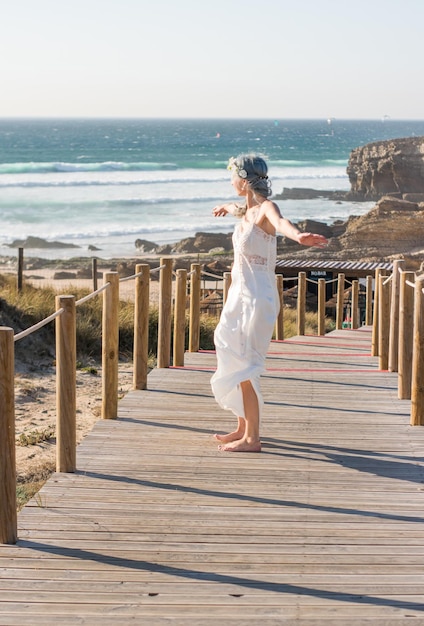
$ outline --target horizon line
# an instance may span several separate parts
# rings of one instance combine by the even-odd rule
[[[212,117],[207,116],[203,117],[199,116],[130,116],[108,115],[27,115],[5,115],[0,117],[0,121],[19,120],[105,120],[128,121],[198,121],[272,121],[324,121],[331,123],[341,121],[360,121],[364,122],[371,121],[380,121],[381,123],[400,122],[424,122],[424,118],[398,118],[385,115],[378,117],[336,117],[332,116],[304,117],[275,117],[271,116],[263,117]]]

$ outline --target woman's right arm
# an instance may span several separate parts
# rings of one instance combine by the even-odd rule
[[[240,207],[235,203],[226,203],[228,204],[218,205],[213,208],[212,212],[215,217],[225,216],[225,215],[229,214],[233,216],[237,216],[240,210]]]

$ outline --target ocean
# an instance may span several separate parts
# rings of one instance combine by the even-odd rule
[[[199,232],[231,232],[234,218],[214,218],[211,211],[216,204],[235,199],[226,165],[230,156],[252,151],[261,154],[267,159],[274,194],[281,193],[283,188],[302,187],[331,190],[349,190],[346,168],[351,150],[372,141],[424,135],[424,121],[401,121],[384,118],[380,120],[359,121],[331,119],[307,120],[69,119],[0,119],[0,256],[10,256],[17,252],[7,244],[33,236],[75,245],[79,248],[25,249],[25,257],[36,256],[55,259],[97,255],[102,258],[137,257],[135,239],[145,239],[158,244],[173,243]],[[337,202],[323,199],[278,201],[282,214],[294,223],[307,218],[329,223],[365,213],[374,203]],[[97,247],[98,251],[90,251],[89,246]]]

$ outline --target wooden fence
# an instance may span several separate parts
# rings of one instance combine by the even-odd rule
[[[148,371],[149,289],[152,272],[159,271],[159,302],[157,368],[165,368],[171,365],[171,331],[172,317],[174,324],[172,362],[176,367],[184,365],[187,294],[189,286],[189,315],[188,352],[199,351],[201,287],[202,274],[200,264],[193,263],[189,272],[183,269],[177,270],[174,284],[171,258],[163,258],[158,268],[151,270],[148,264],[137,264],[134,276],[120,279],[117,272],[104,273],[103,286],[78,301],[71,295],[56,296],[56,310],[52,315],[25,331],[15,334],[12,328],[0,327],[0,479],[0,543],[15,543],[17,539],[16,465],[15,456],[14,363],[14,343],[54,320],[56,325],[57,411],[57,442],[56,467],[58,472],[74,472],[76,468],[76,318],[78,306],[90,299],[103,294],[102,333],[102,419],[113,419],[117,417],[118,394],[119,326],[118,318],[119,302],[119,282],[134,280],[134,304],[133,389],[146,389]],[[411,425],[424,425],[424,277],[402,270],[402,261],[395,261],[391,275],[385,277],[380,270],[366,279],[366,298],[364,323],[372,327],[372,355],[378,356],[380,369],[398,372],[399,399],[411,400]],[[359,288],[357,279],[351,282],[350,318],[346,324],[344,296],[347,282],[342,272],[337,279],[336,328],[359,328],[358,301]],[[307,280],[305,272],[300,272],[297,278],[297,331],[299,335],[305,334],[306,293]],[[324,335],[326,280],[319,278],[317,289],[318,335]],[[275,330],[275,338],[281,341],[284,337],[284,302],[283,275],[276,275],[276,282],[281,304]],[[214,278],[222,283],[223,301],[225,302],[231,280],[230,272]]]

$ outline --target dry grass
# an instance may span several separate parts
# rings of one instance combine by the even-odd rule
[[[297,312],[295,309],[286,307],[284,310],[284,337],[288,339],[289,338],[297,335]],[[307,311],[305,317],[305,335],[316,335],[318,331],[318,317],[317,312]],[[325,318],[325,333],[329,332],[335,329],[335,321],[329,318]]]
[[[36,495],[46,481],[55,471],[55,464],[52,462],[41,464],[33,470],[31,474],[17,477],[17,487],[16,491],[17,495],[17,507],[19,511],[34,495]]]

